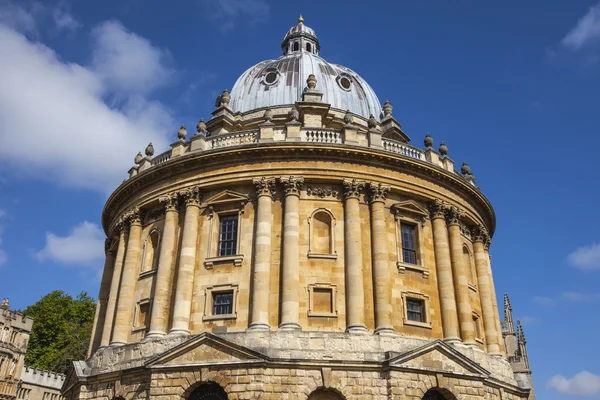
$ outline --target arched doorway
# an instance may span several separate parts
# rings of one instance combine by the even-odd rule
[[[199,386],[192,392],[188,398],[188,400],[227,400],[228,398],[227,394],[221,386],[215,383],[210,382],[208,383],[204,383]]]
[[[422,399],[423,400],[456,400],[456,397],[449,392],[448,390],[442,389],[429,389],[425,394]]]
[[[345,400],[344,396],[342,396],[339,392],[334,389],[329,389],[321,388],[323,389],[318,389],[309,395],[308,400]]]

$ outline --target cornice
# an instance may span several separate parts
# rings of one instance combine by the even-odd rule
[[[482,192],[460,176],[426,162],[386,151],[338,144],[332,145],[319,145],[295,142],[296,143],[257,143],[232,147],[215,149],[199,152],[189,153],[148,169],[125,181],[112,193],[105,205],[102,215],[103,229],[108,233],[112,221],[116,218],[118,213],[137,205],[132,198],[145,189],[177,176],[195,172],[202,173],[206,166],[216,167],[237,164],[248,164],[279,161],[341,161],[386,168],[405,173],[428,180],[467,198],[486,223],[488,231],[492,236],[495,229],[496,219],[492,205]]]

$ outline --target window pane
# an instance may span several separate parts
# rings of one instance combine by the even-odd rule
[[[218,256],[225,256],[232,255],[236,254],[237,246],[237,239],[238,219],[238,215],[232,215],[228,216],[222,216],[220,219],[219,242],[218,249]]]
[[[424,311],[424,301],[422,300],[406,298],[406,302],[407,312],[407,316],[408,320],[419,322],[426,322],[424,316],[425,316]]]
[[[416,226],[402,223],[401,226],[401,230],[402,252],[403,262],[414,264],[417,264],[417,251],[416,230]]]
[[[233,314],[233,291],[223,292],[213,293],[213,315],[224,315]]]

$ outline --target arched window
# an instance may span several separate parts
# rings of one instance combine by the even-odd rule
[[[321,388],[316,390],[308,396],[308,400],[345,400],[345,397],[341,395],[337,390],[328,388],[328,389]]]
[[[227,394],[223,388],[219,385],[210,381],[209,383],[204,383],[199,386],[192,392],[188,398],[188,400],[227,400],[228,398]]]
[[[429,389],[425,394],[422,399],[423,400],[456,400],[456,397],[446,389]]]
[[[312,52],[312,47],[310,43],[307,43],[306,46],[306,51],[311,52]]]
[[[468,280],[469,284],[474,285],[475,283],[475,273],[473,264],[471,254],[467,246],[463,246],[463,258],[465,266],[466,267],[467,267],[469,271]]]
[[[153,270],[157,268],[159,250],[158,249],[159,242],[160,236],[158,230],[153,230],[148,236],[144,244],[143,257],[142,259],[141,272],[145,272]]]
[[[299,43],[297,42],[295,42],[293,46],[293,51],[298,51],[299,49]]]
[[[308,221],[310,230],[309,235],[309,257],[330,256],[335,256],[335,219],[333,215],[329,210],[323,209],[317,209],[311,216]]]

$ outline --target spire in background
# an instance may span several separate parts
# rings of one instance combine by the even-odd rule
[[[507,293],[505,293],[504,296],[504,309],[506,325],[508,332],[513,334],[515,333],[514,329],[514,325],[512,311],[512,307]]]

